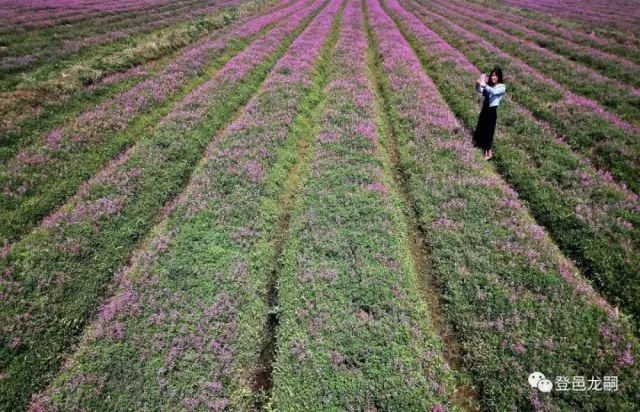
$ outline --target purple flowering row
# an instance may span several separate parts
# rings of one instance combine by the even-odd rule
[[[443,294],[443,315],[455,328],[455,336],[465,350],[465,366],[476,386],[481,404],[484,408],[503,410],[542,410],[571,408],[578,404],[585,409],[601,406],[605,403],[623,408],[631,404],[638,389],[638,368],[634,367],[640,348],[628,321],[616,318],[616,312],[581,277],[578,270],[562,255],[543,229],[534,222],[514,191],[482,159],[438,92],[437,86],[424,73],[420,63],[394,23],[376,0],[367,0],[374,30],[379,40],[384,66],[389,77],[393,110],[397,113],[398,133],[405,139],[399,160],[410,171],[408,181],[411,197],[424,224],[434,272]],[[615,398],[582,397],[560,393],[544,396],[525,382],[529,370],[540,370],[549,375],[562,375],[564,370],[585,370],[612,371],[621,376],[626,383]],[[389,0],[384,3],[408,31],[419,30],[427,36],[428,30],[400,6],[396,0]],[[436,55],[448,47],[440,40]]]
[[[191,181],[167,219],[158,226],[144,246],[135,253],[131,265],[119,273],[117,292],[100,308],[98,318],[88,329],[77,351],[54,382],[45,392],[33,396],[30,410],[72,409],[97,405],[128,409],[137,407],[140,399],[145,398],[145,406],[192,410],[205,408],[211,410],[246,409],[252,405],[252,375],[260,350],[262,327],[267,318],[266,306],[261,298],[266,283],[265,274],[255,260],[256,243],[268,232],[269,223],[260,221],[262,203],[271,196],[269,170],[279,159],[275,156],[279,146],[285,143],[288,128],[310,88],[313,66],[340,5],[339,0],[333,0],[313,21],[278,62],[260,90],[243,112],[208,148]],[[132,373],[122,380],[111,373],[122,366],[125,361]]]
[[[0,176],[1,200],[5,207],[0,215],[4,229],[1,234],[4,238],[13,239],[29,225],[24,225],[25,213],[31,214],[37,209],[40,215],[56,205],[45,195],[52,189],[60,192],[60,188],[55,188],[55,182],[68,182],[73,175],[80,177],[78,173],[85,175],[91,170],[83,170],[82,164],[90,164],[91,158],[105,149],[108,138],[112,139],[115,134],[124,132],[135,119],[159,105],[174,94],[193,76],[207,66],[213,57],[225,50],[230,42],[250,37],[267,26],[304,8],[307,0],[300,0],[292,5],[246,21],[242,24],[223,31],[221,36],[210,36],[188,48],[159,73],[128,90],[111,98],[90,110],[69,121],[62,127],[48,132],[38,140],[20,150],[15,157],[7,161]],[[58,193],[56,203],[64,199],[64,193]],[[66,193],[76,188],[68,186]],[[89,168],[94,168],[100,164],[94,164]]]
[[[413,269],[407,256],[407,240],[401,224],[401,216],[376,130],[376,106],[371,85],[366,75],[366,40],[360,1],[349,0],[345,9],[341,32],[330,66],[329,81],[324,91],[325,97],[314,119],[319,125],[298,207],[292,217],[291,238],[284,250],[284,266],[278,281],[278,307],[280,311],[272,404],[276,410],[443,410],[452,391],[450,371],[443,359],[438,339],[429,328],[424,305],[417,295]]]

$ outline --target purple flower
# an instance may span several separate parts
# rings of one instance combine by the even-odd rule
[[[113,324],[112,324],[108,331],[108,337],[112,339],[114,341],[120,341],[124,339],[124,326],[121,322],[117,322]]]
[[[17,349],[21,344],[21,339],[18,337],[13,337],[10,342],[9,345],[9,347],[13,349]]]
[[[513,344],[511,348],[513,352],[519,355],[523,354],[526,350],[526,348],[522,343]]]
[[[223,411],[228,408],[229,404],[229,400],[225,398],[222,398],[215,401],[207,403],[207,408],[212,411],[215,412]]]
[[[631,343],[627,344],[626,349],[621,353],[620,353],[616,362],[616,366],[620,367],[633,366],[634,364],[634,357],[632,353],[632,352]]]
[[[456,227],[456,223],[452,220],[447,217],[440,217],[434,222],[434,226],[437,228],[448,229],[454,228]]]
[[[261,175],[262,170],[261,166],[259,162],[254,160],[255,161],[251,161],[245,165],[245,169],[249,174],[250,175],[253,182],[255,183],[259,182]]]

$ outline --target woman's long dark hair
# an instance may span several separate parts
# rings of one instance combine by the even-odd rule
[[[495,66],[491,72],[490,71],[489,78],[487,83],[489,86],[493,86],[496,84],[491,81],[491,76],[494,72],[498,77],[498,80],[497,84],[502,84],[503,82],[503,74],[501,68],[497,66]]]

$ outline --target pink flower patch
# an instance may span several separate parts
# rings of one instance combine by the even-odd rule
[[[620,367],[633,366],[635,361],[632,352],[631,344],[627,344],[626,349],[621,353],[620,353],[616,362],[616,366]]]
[[[17,156],[17,160],[24,165],[33,166],[42,165],[50,160],[49,156],[42,154],[28,154],[22,150]]]
[[[259,182],[261,176],[262,170],[262,168],[259,162],[255,160],[248,162],[245,166],[245,170],[250,176],[253,182],[255,183]]]
[[[326,143],[330,143],[339,140],[340,136],[337,132],[333,131],[323,131],[317,135],[317,140],[321,143],[325,144]]]
[[[196,409],[199,405],[201,401],[197,398],[189,397],[183,400],[183,403],[186,410],[192,410]]]
[[[519,343],[511,346],[511,348],[513,352],[519,355],[523,354],[526,350],[525,346],[523,344]]]
[[[224,411],[222,410],[228,409],[227,408],[229,404],[229,400],[225,398],[222,398],[215,401],[207,403],[207,408],[212,411],[215,412]]]
[[[51,397],[41,394],[33,394],[29,405],[28,412],[46,412],[52,410],[47,406],[51,401]]]
[[[108,331],[108,337],[117,342],[118,341],[122,341],[124,338],[125,333],[124,331],[124,327],[121,323],[117,322],[112,325],[111,326]]]
[[[563,263],[561,263],[559,267],[559,271],[561,276],[566,280],[568,281],[572,281],[576,278],[571,270],[571,269],[567,264]]]
[[[60,140],[62,139],[62,135],[61,131],[57,130],[56,130],[49,132],[45,137],[45,147],[46,147],[51,150],[55,150],[58,149]]]
[[[590,285],[584,282],[582,282],[578,284],[575,289],[577,293],[588,293],[592,291],[592,289]]]
[[[516,210],[521,208],[521,206],[520,202],[514,199],[503,199],[501,203],[503,207],[510,209],[516,209]]]
[[[169,246],[169,240],[168,236],[164,235],[162,235],[156,239],[156,248],[159,253],[164,253],[168,250]]]
[[[373,143],[374,145],[377,144],[377,136],[375,126],[373,123],[367,122],[369,123],[360,123],[355,126],[355,131],[363,136]]]
[[[10,251],[12,247],[12,244],[8,243],[7,243],[1,248],[0,249],[0,258],[4,258]]]
[[[16,349],[21,346],[21,339],[18,337],[13,337],[10,343],[9,342],[9,347],[13,349]]]
[[[625,220],[621,220],[620,223],[623,228],[631,230],[635,227],[634,226],[632,223]]]
[[[438,228],[447,229],[455,228],[456,226],[456,222],[451,219],[447,217],[441,217],[434,222],[434,226]]]
[[[384,197],[388,196],[389,190],[380,182],[377,181],[372,183],[368,184],[367,189],[371,191],[375,191],[381,193]]]
[[[614,180],[610,172],[608,171],[598,170],[599,175],[602,177],[605,182],[609,182],[610,183],[614,181]]]
[[[166,316],[164,313],[165,312],[159,312],[154,314],[149,317],[149,323],[153,325],[155,325],[159,324],[164,320]]]

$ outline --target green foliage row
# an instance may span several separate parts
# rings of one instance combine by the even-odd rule
[[[298,205],[293,212],[289,238],[286,242],[278,285],[278,344],[271,409],[286,411],[339,410],[438,410],[445,407],[453,390],[453,376],[445,365],[440,341],[430,327],[425,306],[418,295],[416,277],[400,205],[383,148],[377,143],[375,103],[371,86],[365,74],[365,37],[359,2],[349,2],[345,11],[342,32],[331,64],[332,70],[322,103],[310,119],[315,133],[310,162]]]

